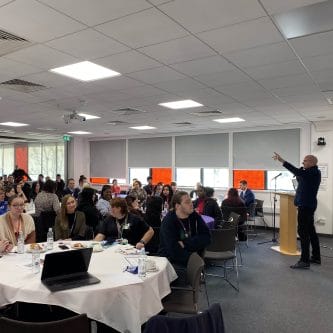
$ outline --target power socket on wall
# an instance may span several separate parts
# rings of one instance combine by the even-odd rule
[[[315,224],[321,225],[325,225],[326,223],[326,218],[322,217],[320,217],[315,220]]]

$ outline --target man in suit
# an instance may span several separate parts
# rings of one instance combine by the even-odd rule
[[[321,173],[317,166],[318,160],[314,155],[308,155],[303,158],[303,167],[298,168],[283,159],[278,153],[274,152],[273,159],[281,162],[284,167],[295,175],[298,182],[294,201],[294,205],[298,207],[298,214],[297,218],[298,222],[298,232],[301,242],[301,257],[299,261],[290,267],[294,269],[306,269],[310,268],[310,263],[321,265],[321,260],[319,240],[314,225],[314,214],[317,207],[317,195],[321,179]],[[312,247],[312,255],[310,258],[310,242]]]
[[[248,210],[249,208],[249,206],[255,202],[255,196],[251,189],[250,189],[246,186],[248,185],[246,180],[241,180],[240,183],[240,191],[241,189],[240,197],[244,202],[247,208]]]

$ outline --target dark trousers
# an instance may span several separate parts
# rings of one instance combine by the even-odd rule
[[[298,233],[300,237],[301,243],[301,261],[308,263],[310,258],[310,242],[312,247],[312,256],[317,259],[320,259],[320,249],[318,236],[315,229],[314,224],[314,215],[315,209],[304,207],[298,207]]]

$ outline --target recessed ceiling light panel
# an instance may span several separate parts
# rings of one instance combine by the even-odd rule
[[[72,134],[76,134],[80,135],[93,134],[91,132],[83,131],[72,131],[67,133]]]
[[[98,119],[101,117],[97,116],[91,115],[83,113],[79,113],[79,116],[85,117],[87,121],[88,120],[94,119]]]
[[[156,129],[156,127],[146,126],[136,126],[132,127],[129,128],[133,129],[140,130],[145,130]]]
[[[213,121],[221,123],[226,123],[241,122],[245,121],[244,119],[237,117],[231,117],[233,118],[228,118],[214,119]]]
[[[0,123],[0,125],[7,126],[16,127],[29,126],[28,124],[16,122],[2,122],[4,123]]]
[[[203,105],[199,103],[192,100],[181,100],[179,101],[175,101],[171,102],[161,103],[159,105],[172,109],[183,109],[188,108],[199,107],[203,106]]]
[[[111,70],[107,68],[93,63],[88,61],[84,61],[74,64],[56,68],[49,70],[52,72],[73,78],[78,80],[87,82],[102,79],[122,75],[115,71]]]

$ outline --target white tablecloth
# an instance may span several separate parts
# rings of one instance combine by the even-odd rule
[[[58,305],[79,313],[87,313],[88,317],[101,322],[121,332],[140,333],[142,324],[162,309],[161,299],[170,293],[170,284],[177,276],[172,266],[166,258],[156,257],[148,257],[156,262],[159,271],[154,273],[147,273],[147,278],[141,279],[136,275],[122,271],[128,264],[123,255],[116,252],[118,245],[97,253],[93,253],[90,265],[89,272],[100,279],[101,283],[69,290],[52,293],[40,282],[40,274],[34,274],[26,264],[31,264],[31,254],[21,254],[11,253],[0,258],[0,306],[20,301],[26,302]]]

